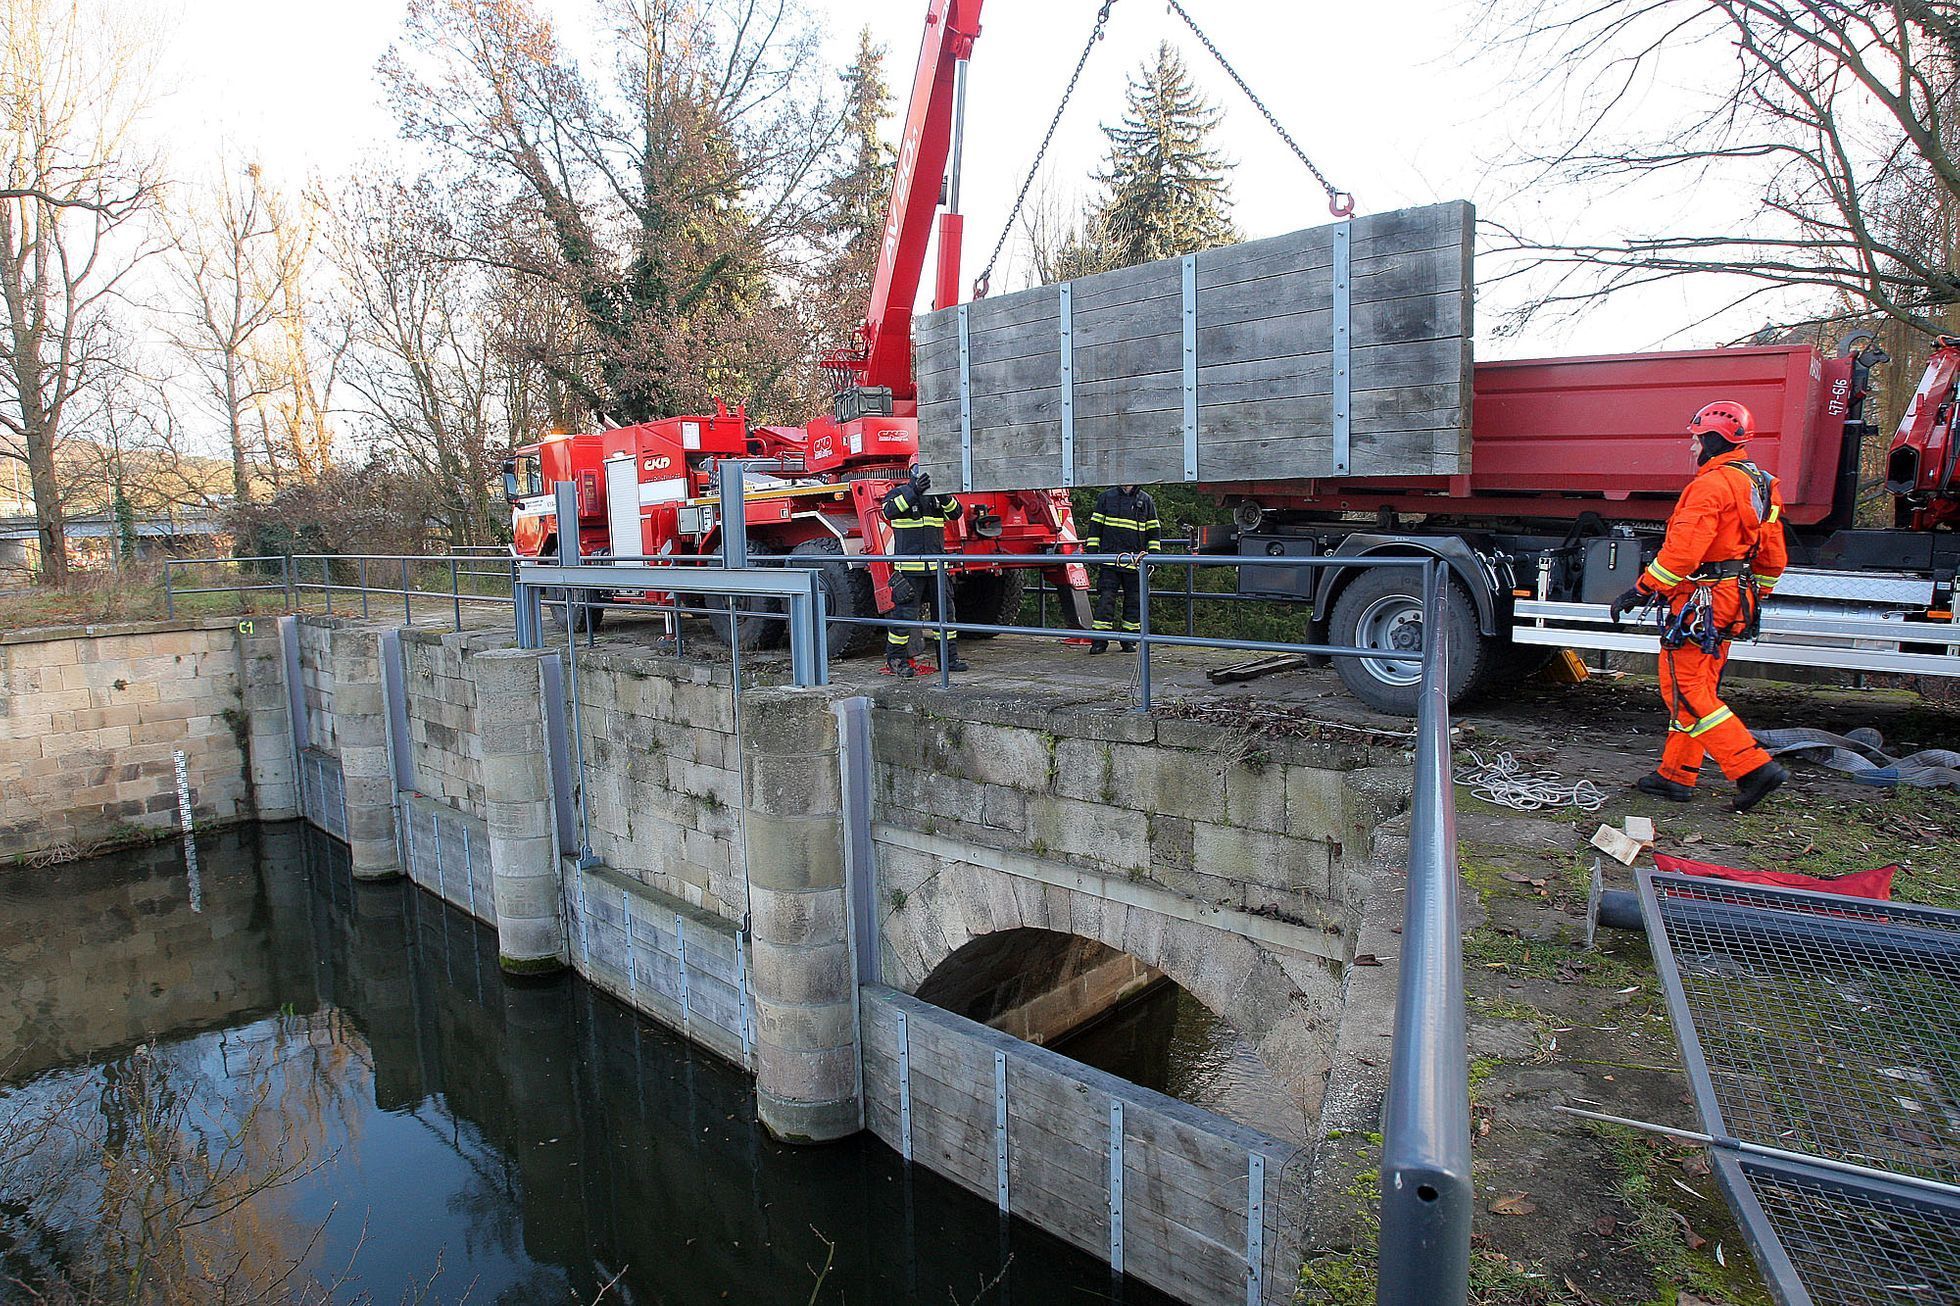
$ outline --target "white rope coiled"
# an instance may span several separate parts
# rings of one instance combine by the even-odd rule
[[[1495,805],[1519,811],[1534,811],[1570,807],[1589,813],[1601,810],[1608,796],[1592,781],[1583,779],[1568,784],[1556,771],[1533,772],[1517,761],[1510,752],[1501,752],[1488,760],[1474,750],[1464,749],[1472,764],[1469,768],[1460,770],[1452,777],[1455,783],[1469,788],[1473,796]]]

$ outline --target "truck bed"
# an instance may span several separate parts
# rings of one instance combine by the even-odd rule
[[[1466,476],[1370,480],[1363,478],[1272,480],[1214,484],[1208,488],[1227,497],[1252,499],[1268,510],[1326,513],[1383,509],[1464,517],[1574,518],[1587,509],[1620,520],[1663,520],[1692,471],[1685,443],[1687,421],[1700,406],[1717,399],[1737,399],[1750,408],[1760,427],[1749,448],[1757,463],[1780,478],[1789,522],[1814,525],[1829,515],[1839,466],[1851,361],[1825,358],[1809,345],[1485,362],[1475,364],[1470,471]]]

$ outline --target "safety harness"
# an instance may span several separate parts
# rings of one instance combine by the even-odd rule
[[[1719,652],[1722,643],[1737,639],[1754,640],[1760,632],[1764,579],[1754,570],[1763,528],[1778,521],[1780,514],[1772,499],[1773,477],[1748,461],[1738,461],[1725,466],[1743,474],[1751,483],[1751,505],[1760,523],[1755,541],[1742,558],[1704,562],[1686,579],[1696,587],[1680,610],[1661,613],[1659,635],[1662,648],[1677,649],[1693,642],[1711,657]],[[1714,618],[1713,586],[1731,578],[1738,583],[1740,606],[1735,621],[1719,625]]]

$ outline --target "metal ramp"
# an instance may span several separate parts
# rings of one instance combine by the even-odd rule
[[[1698,1111],[1710,1136],[1715,1172],[1775,1296],[1785,1306],[1877,1306],[1960,1301],[1960,912],[1646,871],[1639,876],[1642,913]]]

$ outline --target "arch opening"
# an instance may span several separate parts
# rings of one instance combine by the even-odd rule
[[[1164,972],[1131,954],[1083,936],[1033,928],[1016,928],[978,936],[944,958],[919,985],[914,996],[962,1016],[1284,1140],[1306,1144],[1310,1133],[1307,1105],[1299,1091],[1269,1067],[1251,1041],[1226,1018]]]

